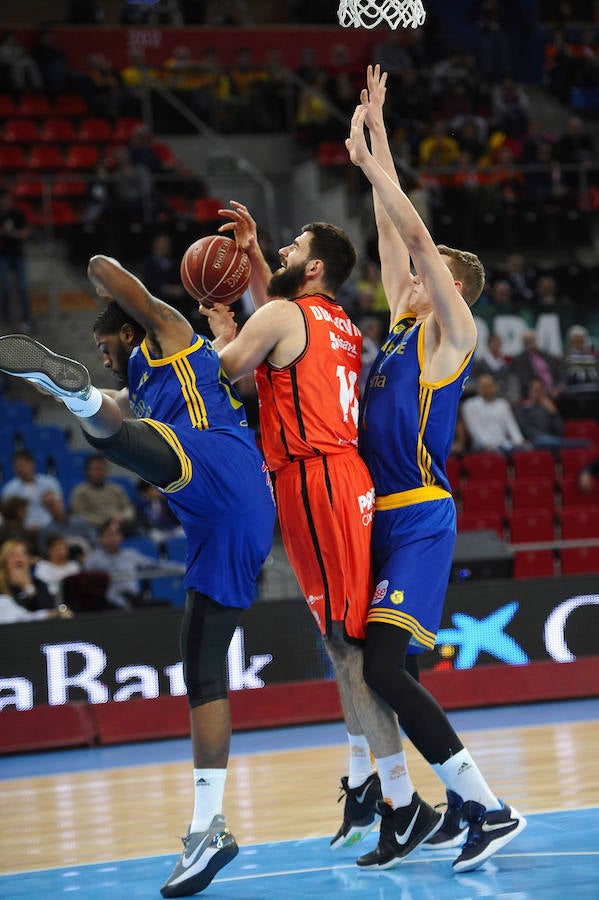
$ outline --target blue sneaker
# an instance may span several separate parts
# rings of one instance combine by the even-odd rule
[[[341,780],[341,792],[338,803],[345,797],[344,815],[342,825],[330,842],[331,849],[346,848],[360,841],[370,832],[380,819],[377,809],[377,803],[382,800],[380,780],[377,773],[373,773],[358,788],[348,788],[348,778],[344,776]]]
[[[468,824],[462,820],[462,813],[464,802],[460,795],[448,789],[447,794],[447,805],[441,826],[435,834],[422,843],[422,850],[446,850],[461,847],[465,840],[468,829]]]
[[[188,896],[199,892],[208,886],[219,870],[232,860],[238,853],[238,846],[232,834],[226,827],[223,815],[215,815],[207,831],[189,833],[183,840],[184,850],[170,876],[161,889],[161,893],[164,898]]]
[[[461,817],[469,823],[468,834],[461,853],[453,863],[453,871],[457,873],[472,871],[478,868],[489,858],[519,834],[527,825],[526,819],[514,808],[503,804],[501,809],[487,812],[485,807],[474,801],[466,801],[463,806]]]

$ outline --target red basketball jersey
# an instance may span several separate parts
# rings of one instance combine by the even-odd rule
[[[358,380],[361,366],[362,335],[340,305],[323,294],[302,296],[292,301],[301,309],[306,323],[307,341],[304,352],[289,366],[278,368],[267,362],[260,364],[254,373],[259,398],[262,448],[269,470],[276,471],[291,461],[342,452],[352,446],[357,448],[357,433],[359,394]]]

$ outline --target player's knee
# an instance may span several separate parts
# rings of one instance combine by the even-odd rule
[[[198,672],[194,678],[187,678],[186,683],[188,702],[191,709],[198,707],[217,700],[227,699],[228,694],[226,681],[224,677],[217,677],[212,673],[204,673]]]

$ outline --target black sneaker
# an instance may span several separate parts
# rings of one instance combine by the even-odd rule
[[[88,398],[91,388],[89,373],[85,366],[75,360],[58,355],[28,335],[22,334],[13,334],[0,337],[0,370],[14,376],[24,378],[39,385],[53,395],[61,399],[80,396],[83,400]]]
[[[399,865],[425,840],[431,837],[441,825],[443,815],[421,799],[415,791],[409,806],[393,810],[391,806],[385,802],[379,803],[378,808],[381,815],[380,834],[379,843],[373,851],[357,859],[357,865],[362,869],[387,869]]]
[[[377,773],[372,773],[363,784],[356,788],[348,788],[348,778],[344,776],[341,780],[341,792],[338,803],[345,797],[343,822],[340,828],[330,842],[330,848],[335,849],[349,847],[363,839],[377,823],[380,817],[377,811],[377,803],[382,800],[382,795],[379,777]]]
[[[183,839],[184,850],[170,876],[161,889],[161,893],[164,898],[188,896],[202,891],[212,880],[220,869],[232,860],[238,853],[238,846],[232,834],[226,827],[223,815],[215,815],[207,831],[190,833]]]
[[[463,799],[456,793],[447,789],[447,804],[441,826],[434,835],[422,843],[422,850],[446,850],[461,847],[465,840],[468,829],[468,824],[462,820]]]
[[[474,801],[465,801],[461,815],[469,824],[469,828],[467,838],[461,853],[453,863],[453,871],[457,873],[472,871],[478,868],[490,857],[520,833],[526,826],[526,819],[513,808],[503,804],[500,810],[487,812],[485,807]]]

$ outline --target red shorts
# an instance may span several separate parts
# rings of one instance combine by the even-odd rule
[[[322,633],[329,634],[331,621],[343,621],[348,636],[358,639],[365,638],[365,624],[372,593],[371,535],[374,509],[374,489],[370,475],[362,459],[353,451],[325,457],[318,457],[289,464],[276,473],[275,490],[283,542],[296,578]]]

